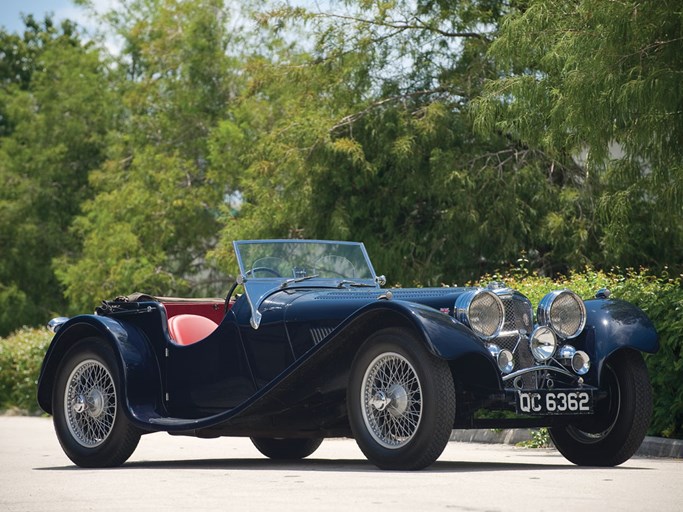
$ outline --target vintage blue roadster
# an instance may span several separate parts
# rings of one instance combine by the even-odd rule
[[[138,294],[104,302],[95,314],[55,319],[49,324],[55,335],[43,362],[38,388],[39,405],[53,416],[56,433],[67,456],[80,467],[104,467],[122,465],[134,451],[142,434],[160,431],[198,437],[247,436],[266,457],[295,460],[312,454],[326,437],[353,437],[366,457],[380,469],[419,469],[431,465],[441,454],[453,428],[548,427],[555,446],[569,460],[579,465],[611,466],[621,464],[634,454],[646,433],[652,413],[651,388],[642,353],[658,351],[658,335],[644,312],[629,303],[610,299],[607,289],[585,302],[569,290],[552,291],[540,301],[535,315],[528,298],[498,282],[483,288],[447,288],[385,289],[385,277],[376,275],[362,243],[300,240],[234,241],[240,274],[225,299],[171,299]]]

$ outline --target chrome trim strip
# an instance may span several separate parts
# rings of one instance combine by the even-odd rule
[[[519,370],[501,378],[504,382],[508,380],[513,379],[518,376],[534,372],[541,370],[545,370],[552,371],[574,378],[578,378],[578,376],[565,369],[554,366],[544,365],[539,365],[541,366],[536,366]]]

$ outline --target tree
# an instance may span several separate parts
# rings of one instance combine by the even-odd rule
[[[223,276],[210,266],[204,257],[214,244],[218,229],[217,212],[227,190],[222,177],[209,159],[208,137],[240,86],[230,50],[236,39],[228,30],[228,14],[221,0],[134,0],[124,3],[123,9],[107,14],[109,21],[123,39],[124,47],[118,63],[121,74],[115,88],[123,108],[117,129],[110,134],[107,160],[89,176],[95,197],[83,205],[83,212],[73,223],[73,232],[80,242],[72,253],[58,260],[58,273],[71,303],[80,308],[89,308],[102,299],[138,290],[155,294],[198,294],[222,292],[227,287]]]
[[[551,271],[584,264],[590,237],[574,177],[581,173],[577,165],[564,154],[550,155],[497,133],[475,134],[468,108],[494,70],[486,53],[505,5],[496,1],[463,2],[351,1],[330,12],[313,12],[301,9],[282,8],[260,13],[262,27],[281,35],[281,50],[272,59],[254,58],[248,68],[253,86],[233,114],[214,134],[212,147],[237,155],[233,168],[235,185],[244,200],[238,216],[229,213],[216,256],[228,260],[231,239],[268,236],[357,239],[365,241],[378,269],[387,273],[392,281],[433,283],[467,280],[515,261],[522,253],[531,254],[537,263]],[[288,31],[313,34],[309,48],[286,44]]]
[[[67,230],[82,203],[89,197],[88,173],[102,162],[107,130],[112,123],[113,111],[106,70],[99,49],[82,41],[75,25],[65,20],[58,28],[48,17],[41,24],[28,16],[23,36],[0,32],[0,85],[0,251],[0,336],[23,324],[44,323],[51,313],[67,309],[61,289],[52,269],[52,259],[66,252],[73,242]]]
[[[602,229],[597,229],[599,244],[593,261],[603,265],[637,266],[641,264],[662,267],[667,264],[683,270],[683,258],[680,251],[683,241],[683,96],[680,78],[683,67],[683,12],[678,1],[641,2],[630,0],[603,2],[592,0],[533,0],[519,3],[502,24],[500,34],[488,53],[499,65],[501,76],[487,84],[482,98],[477,101],[479,127],[486,133],[494,129],[548,152],[563,151],[583,158],[590,177],[588,193],[593,195]]]

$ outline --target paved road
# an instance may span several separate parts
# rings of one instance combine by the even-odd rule
[[[144,436],[130,461],[120,468],[105,470],[86,470],[77,468],[64,456],[53,432],[51,421],[45,418],[0,417],[0,511],[147,511],[162,512],[195,510],[200,511],[366,511],[527,511],[679,511],[683,509],[683,460],[635,458],[615,469],[579,468],[567,463],[555,450],[532,450],[500,445],[450,443],[439,460],[429,469],[418,472],[387,472],[378,470],[365,460],[352,440],[327,440],[311,458],[295,463],[279,463],[263,458],[246,439],[203,440],[158,434]]]

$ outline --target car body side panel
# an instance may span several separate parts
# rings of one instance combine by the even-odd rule
[[[136,425],[147,430],[162,430],[179,433],[219,429],[222,435],[239,432],[246,428],[263,433],[273,433],[299,429],[337,432],[345,417],[345,392],[349,369],[359,347],[370,334],[383,327],[400,326],[415,331],[429,351],[440,357],[454,359],[475,353],[482,361],[488,356],[485,350],[464,327],[459,327],[456,321],[425,306],[398,301],[379,300],[365,306],[346,319],[327,337],[240,404],[213,415],[199,418],[171,416],[160,403],[163,390],[161,373],[156,362],[155,351],[140,329],[131,323],[112,318],[89,315],[72,319],[54,339],[41,381],[41,395],[49,396],[59,352],[64,353],[67,345],[82,336],[82,330],[73,331],[75,325],[88,325],[120,352],[129,415]],[[159,321],[154,309],[151,314],[139,314],[135,319],[141,325],[148,326]],[[488,379],[495,384],[497,377],[492,362],[487,369]],[[197,356],[196,365],[203,364],[202,356]],[[40,403],[49,409],[49,399]],[[197,343],[197,351],[208,339]],[[157,326],[158,332],[147,334],[158,336],[162,329]]]
[[[287,305],[279,301],[276,296],[261,307],[262,319],[259,328],[255,330],[250,324],[251,311],[248,302],[243,298],[238,299],[231,311],[234,312],[248,362],[252,369],[256,387],[260,389],[287,368],[295,361],[290,342],[287,337],[284,322],[284,310]]]
[[[481,362],[482,374],[479,379],[500,390],[500,381],[496,368],[486,350],[464,327],[460,328],[456,321],[425,306],[399,301],[380,300],[367,305],[343,321],[335,330],[247,400],[233,409],[210,417],[193,419],[167,418],[150,418],[150,422],[162,430],[196,433],[202,429],[220,430],[222,435],[233,432],[248,431],[283,435],[287,429],[297,430],[304,429],[326,431],[345,419],[345,392],[349,372],[354,357],[363,342],[374,332],[384,327],[400,327],[413,330],[433,355],[457,362],[461,358],[473,357]]]

